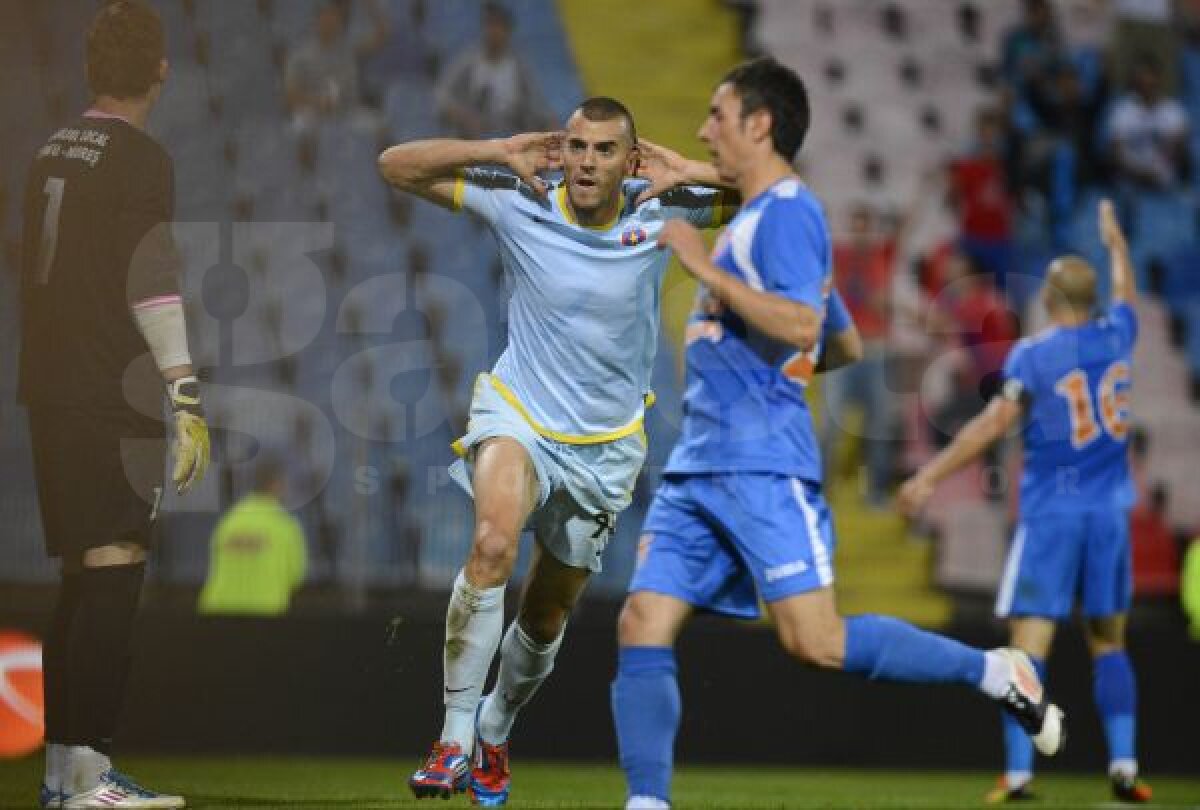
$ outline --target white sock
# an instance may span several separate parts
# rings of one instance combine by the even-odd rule
[[[670,805],[667,801],[651,796],[634,795],[629,798],[625,806],[626,810],[669,810]]]
[[[1031,782],[1033,775],[1031,771],[1007,771],[1005,774],[1005,787],[1009,790],[1015,790],[1025,786]]]
[[[1136,779],[1138,771],[1138,767],[1136,759],[1114,759],[1109,764],[1108,771],[1110,778],[1120,776],[1132,781]]]
[[[556,656],[566,631],[546,645],[533,641],[515,619],[509,626],[501,645],[501,662],[495,689],[484,701],[479,723],[480,735],[487,743],[495,745],[507,741],[519,710],[527,704],[542,683],[552,672]]]
[[[1004,697],[1008,690],[1009,685],[1014,675],[1013,669],[1014,665],[1006,656],[995,650],[985,651],[985,668],[983,677],[978,688],[985,694],[994,699],[1000,699]]]
[[[91,790],[99,784],[101,776],[113,767],[109,757],[87,746],[68,746],[66,750],[63,782],[62,790],[69,795],[73,795]]]
[[[485,681],[503,631],[504,585],[483,589],[472,587],[461,570],[455,580],[447,613],[444,655],[444,687],[445,719],[440,741],[458,743],[468,755],[473,751],[475,735],[475,717]]]
[[[44,782],[47,788],[54,792],[62,791],[63,785],[66,755],[66,746],[58,743],[47,743],[45,747],[45,771]]]

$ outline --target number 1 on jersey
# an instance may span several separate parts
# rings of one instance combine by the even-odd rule
[[[62,201],[65,188],[65,179],[56,177],[47,177],[43,191],[48,198],[43,220],[37,267],[36,282],[42,285],[47,285],[57,250],[58,232]]]

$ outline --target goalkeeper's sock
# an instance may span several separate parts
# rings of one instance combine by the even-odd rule
[[[112,763],[107,754],[88,746],[73,746],[66,747],[64,767],[64,778],[62,790],[69,796],[94,789],[100,782],[102,776],[112,768]]]
[[[673,649],[669,647],[628,646],[619,648],[617,676],[611,687],[611,701],[619,751],[620,764],[626,775],[629,796],[652,797],[669,802],[673,760],[673,747],[681,717],[681,703],[676,674],[676,663]]]
[[[986,658],[984,652],[943,636],[921,630],[899,619],[876,615],[860,615],[845,620],[846,641],[843,669],[871,679],[919,683],[958,683],[986,690],[984,680]]]
[[[144,575],[145,563],[83,569],[81,576],[82,591],[79,607],[71,631],[67,658],[71,679],[69,698],[70,743],[89,747],[103,754],[109,753],[122,701],[130,657],[130,640]]]
[[[1034,763],[1034,747],[1030,736],[1011,712],[1003,711],[1002,716],[1005,756],[1005,766],[1006,784],[1012,790],[1028,783],[1032,778]],[[1046,683],[1046,665],[1044,660],[1029,656],[1042,683]]]
[[[69,717],[69,681],[68,652],[71,629],[77,613],[82,590],[80,573],[63,573],[62,579],[52,619],[46,635],[43,652],[44,702],[46,750],[46,762],[45,785],[54,792],[61,789],[65,751],[64,743],[70,739]]]
[[[475,718],[485,681],[503,631],[504,587],[476,588],[467,581],[461,570],[456,578],[447,612],[444,654],[444,689],[445,719],[440,738],[441,742],[456,742],[468,756],[474,750]]]
[[[1136,726],[1136,680],[1130,660],[1125,651],[1120,650],[1097,656],[1093,662],[1094,700],[1104,728],[1109,753],[1110,771],[1118,770],[1132,777],[1137,773],[1135,744]]]
[[[501,660],[496,685],[492,692],[484,701],[479,720],[479,732],[482,739],[489,744],[498,745],[507,741],[519,710],[526,705],[543,682],[553,670],[555,658],[561,645],[565,632],[546,645],[535,641],[521,628],[518,620],[514,620],[509,626],[500,647]]]
[[[45,772],[43,782],[46,788],[56,794],[64,790],[64,781],[67,747],[59,743],[46,742],[44,754],[45,764]]]

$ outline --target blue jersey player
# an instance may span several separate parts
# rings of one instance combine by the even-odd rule
[[[666,223],[659,238],[702,286],[688,331],[687,376],[682,433],[647,518],[640,559],[619,622],[618,668],[611,694],[621,765],[628,781],[628,808],[668,807],[674,738],[682,715],[673,645],[684,623],[697,609],[740,618],[757,617],[759,597],[765,602],[783,648],[802,662],[880,679],[964,684],[983,691],[1017,713],[1046,753],[1056,753],[1061,743],[1061,711],[1047,703],[1035,671],[1023,655],[1012,650],[984,652],[883,616],[840,617],[834,604],[833,527],[821,490],[821,462],[804,391],[819,362],[831,286],[830,234],[820,205],[791,169],[808,127],[806,88],[795,72],[767,58],[736,67],[718,84],[699,136],[708,145],[720,178],[736,187],[745,202],[710,256],[698,232],[681,222]]]
[[[1149,802],[1151,790],[1138,779],[1133,737],[1136,696],[1133,670],[1123,645],[1126,616],[1132,598],[1128,512],[1134,498],[1126,453],[1132,357],[1138,326],[1132,305],[1136,294],[1126,242],[1108,201],[1099,210],[1100,233],[1111,255],[1112,305],[1097,317],[1095,272],[1084,260],[1070,256],[1051,263],[1041,299],[1053,326],[1016,344],[1005,363],[1002,392],[900,491],[900,505],[909,512],[920,508],[938,482],[977,456],[1023,420],[1024,469],[1020,487],[1019,521],[998,595],[996,613],[1009,620],[1012,644],[1027,653],[1042,673],[1058,621],[1068,618],[1078,602],[1094,661],[1095,699],[1104,724],[1110,755],[1109,773],[1115,798],[1128,802]],[[1034,753],[1026,735],[1005,718],[1006,771],[990,798],[995,801],[1029,798]]]
[[[475,525],[470,554],[455,582],[448,608],[444,654],[445,725],[429,756],[408,782],[418,799],[468,790],[476,804],[503,805],[509,794],[508,738],[516,715],[553,669],[568,615],[592,572],[597,571],[617,513],[627,506],[647,449],[642,426],[658,337],[660,285],[669,256],[654,243],[667,221],[679,218],[701,227],[722,224],[722,191],[689,185],[650,196],[663,161],[651,158],[642,172],[649,180],[631,178],[640,160],[634,122],[625,106],[605,97],[586,100],[570,117],[563,133],[526,134],[491,141],[427,140],[393,146],[380,157],[381,173],[395,186],[449,208],[474,212],[493,230],[511,287],[507,346],[492,371],[477,378],[466,435],[454,444],[463,459],[450,471],[475,499]],[[520,534],[529,523],[537,540],[515,620],[504,630],[504,590],[515,564]],[[483,686],[498,646],[501,660],[495,690],[481,702]],[[537,172],[561,167],[564,181],[550,189]],[[486,169],[505,165],[513,175]]]

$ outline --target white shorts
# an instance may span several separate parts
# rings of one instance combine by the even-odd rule
[[[631,503],[633,489],[647,453],[644,435],[640,430],[614,441],[587,445],[562,443],[541,435],[490,383],[490,375],[481,374],[476,382],[466,434],[454,444],[462,458],[450,466],[450,476],[471,495],[471,468],[474,448],[487,439],[504,436],[520,442],[530,456],[539,484],[538,502],[529,523],[542,547],[563,564],[596,572],[602,571],[601,556],[615,525],[615,517]]]

